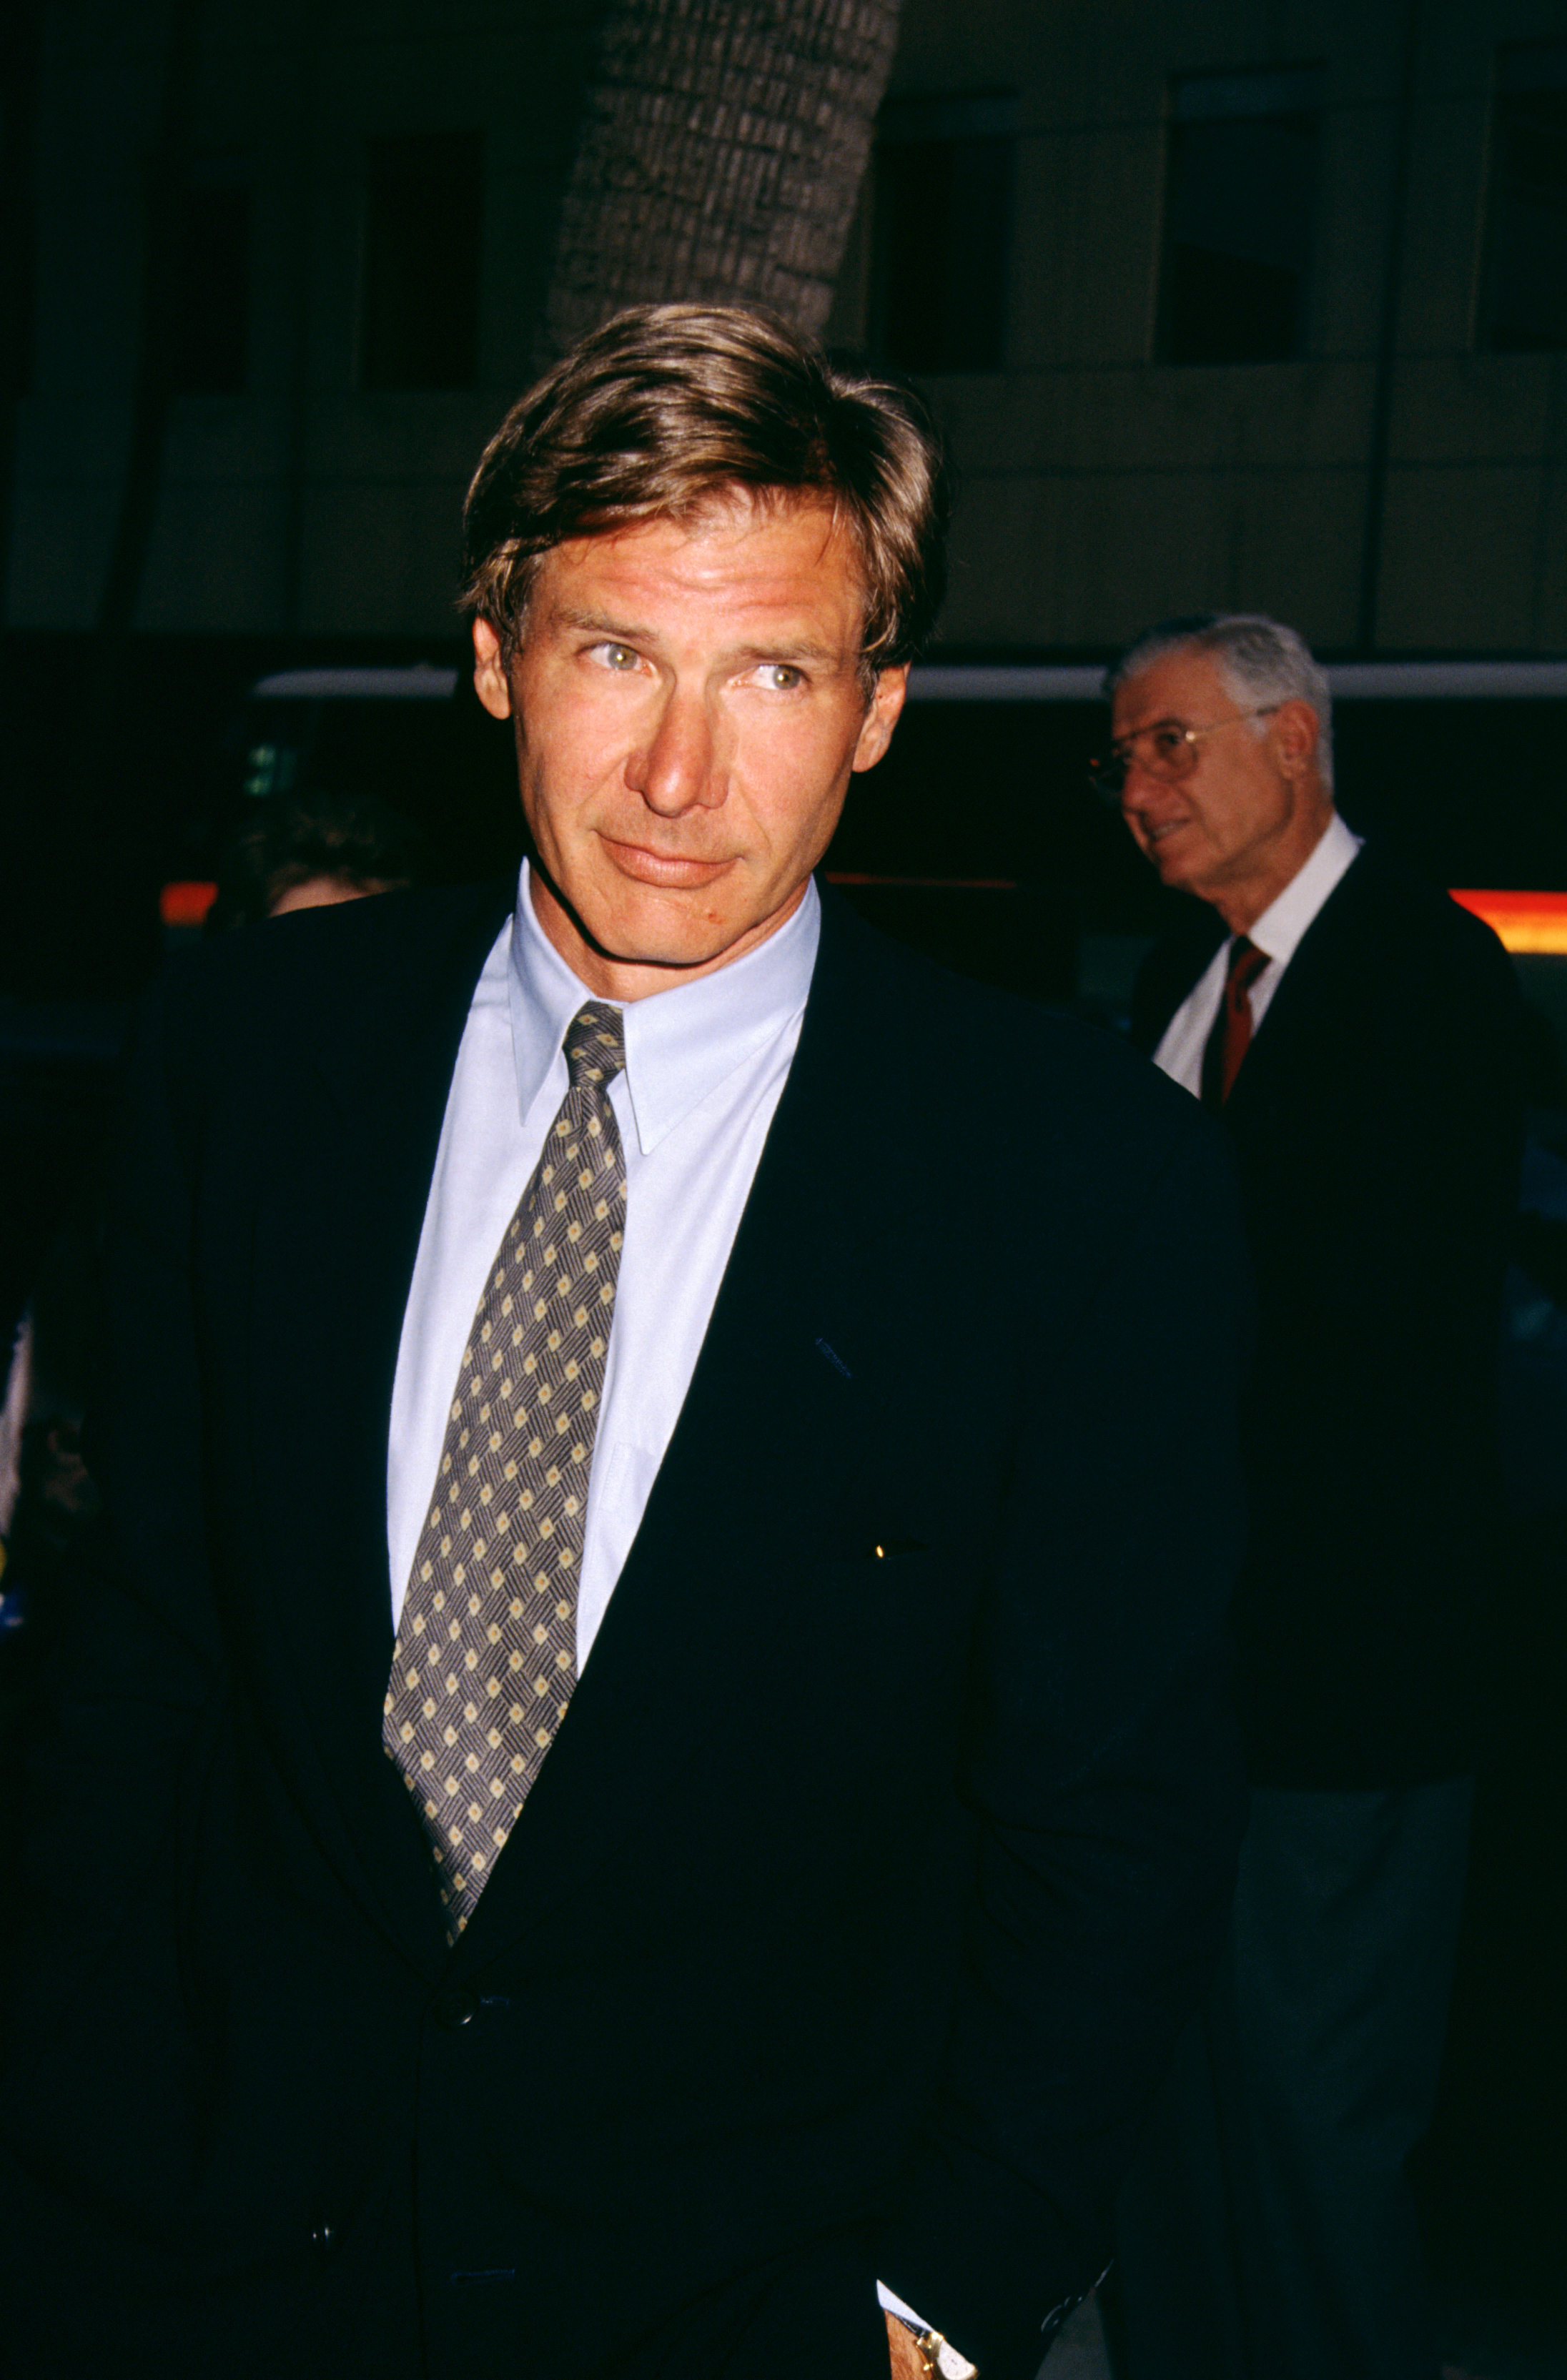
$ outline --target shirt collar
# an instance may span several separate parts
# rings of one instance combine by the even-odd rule
[[[740,1063],[787,1027],[806,1004],[820,937],[820,902],[813,880],[798,908],[781,929],[744,956],[712,973],[624,1005],[626,1080],[640,1150],[645,1156]],[[519,1114],[525,1118],[561,1050],[565,1031],[585,1000],[593,996],[548,941],[533,911],[527,862],[523,863],[510,935],[508,989]]]
[[[1286,965],[1307,930],[1361,848],[1361,838],[1355,836],[1336,811],[1309,856],[1277,898],[1247,930],[1247,940],[1272,961]]]

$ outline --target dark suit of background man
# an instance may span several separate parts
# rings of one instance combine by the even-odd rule
[[[1239,1544],[1232,1425],[1242,1245],[1220,1136],[1193,1104],[1110,1040],[964,983],[875,938],[812,883],[852,776],[884,752],[939,592],[941,498],[934,448],[910,400],[851,378],[758,315],[668,308],[619,317],[523,398],[485,453],[467,514],[479,694],[513,729],[534,859],[517,887],[393,894],[225,937],[169,982],[144,1035],[121,1160],[98,1441],[107,1525],[48,1658],[53,1687],[31,1748],[23,1944],[4,2031],[6,2342],[30,2373],[644,2380],[784,2370],[875,2380],[932,2358],[1023,2380],[1099,2266],[1134,2131],[1217,1949],[1242,1816],[1219,1644]]]
[[[1223,1114],[1238,1160],[1259,1298],[1258,1356],[1243,1405],[1252,1534],[1236,1609],[1241,1710],[1254,1793],[1227,1961],[1205,2020],[1185,2039],[1120,2213],[1120,2367],[1133,2380],[1435,2380],[1436,2360],[1403,2165],[1433,2108],[1463,1882],[1479,1697],[1473,1641],[1492,1516],[1497,1312],[1517,1163],[1515,994],[1507,958],[1488,929],[1350,832],[1333,808],[1328,684],[1297,636],[1265,618],[1178,621],[1140,638],[1111,674],[1112,776],[1130,831],[1165,883],[1198,895],[1185,928],[1150,953],[1136,990],[1133,1033],[1169,1075]]]

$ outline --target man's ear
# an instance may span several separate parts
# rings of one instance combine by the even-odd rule
[[[475,661],[474,682],[479,699],[486,710],[498,721],[511,717],[513,706],[509,680],[503,660],[499,636],[492,625],[481,617],[475,617],[472,628]]]
[[[851,766],[854,771],[863,771],[874,766],[886,752],[907,695],[908,665],[905,664],[879,671],[869,707],[861,727]]]
[[[1287,775],[1302,776],[1314,762],[1319,738],[1319,723],[1312,705],[1301,698],[1293,698],[1282,704],[1271,721],[1275,748]]]

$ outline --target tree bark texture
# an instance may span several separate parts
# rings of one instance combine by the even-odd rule
[[[549,352],[558,353],[621,307],[641,301],[746,302],[766,305],[801,330],[817,333],[826,320],[895,45],[899,0],[611,0],[601,29],[598,64],[563,210],[545,332]]]

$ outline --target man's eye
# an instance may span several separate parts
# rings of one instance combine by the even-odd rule
[[[601,647],[601,651],[606,664],[610,669],[621,672],[628,671],[637,667],[638,657],[633,649],[618,643],[609,643]]]
[[[803,672],[795,664],[763,664],[759,673],[759,681],[769,690],[792,691],[803,683]]]
[[[1150,731],[1153,747],[1160,758],[1168,759],[1179,750],[1185,741],[1184,730],[1178,725],[1160,725]]]

